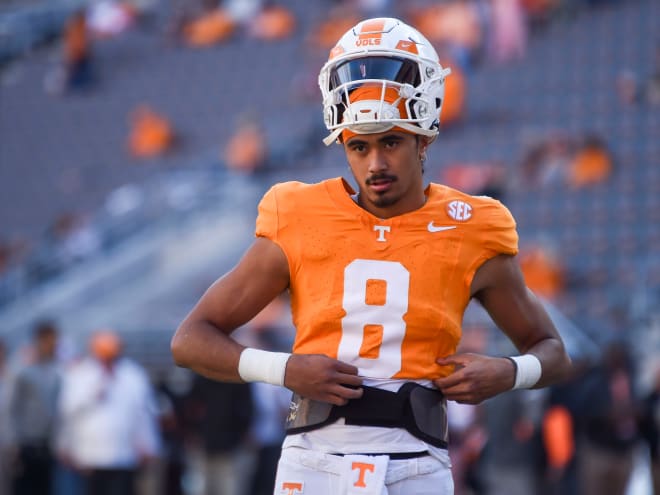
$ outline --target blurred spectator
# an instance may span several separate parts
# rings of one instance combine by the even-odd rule
[[[80,90],[89,87],[94,81],[90,35],[88,28],[86,13],[84,9],[80,9],[72,14],[64,27],[63,36],[63,65],[47,75],[45,85],[47,91],[54,94],[60,94],[70,90]]]
[[[295,103],[301,103],[309,105],[313,102],[318,102],[320,97],[320,90],[318,84],[318,67],[323,65],[326,61],[328,56],[327,52],[322,52],[315,46],[305,51],[301,53],[303,57],[300,61],[300,65],[296,70],[291,79],[288,90],[289,98]],[[321,137],[316,140],[314,144],[318,143]]]
[[[451,440],[449,447],[455,490],[455,495],[468,495],[474,493],[484,493],[483,480],[479,469],[482,453],[488,439],[488,432],[485,427],[483,405],[462,404],[449,400],[447,404],[448,409],[449,433]],[[472,324],[464,328],[458,352],[483,352],[487,349],[488,329],[484,326]]]
[[[251,174],[262,168],[266,165],[267,155],[267,147],[266,138],[262,127],[255,117],[245,115],[239,118],[235,129],[223,151],[224,158],[224,162],[229,169],[246,174]]]
[[[0,276],[9,269],[11,262],[12,255],[12,251],[11,247],[9,243],[2,240],[0,240]]]
[[[647,103],[653,106],[660,106],[660,46],[657,46],[655,52],[655,59],[652,73],[646,83],[644,90],[644,98]]]
[[[569,136],[562,133],[546,136],[528,148],[524,156],[522,166],[522,181],[528,186],[542,187],[556,185],[568,185],[574,188],[580,188],[606,181],[611,176],[613,169],[613,160],[610,152],[602,138],[592,134],[586,134],[580,137]]]
[[[483,421],[483,407],[479,405],[464,404],[449,401],[447,407],[450,420],[449,429],[451,441],[449,449],[452,463],[452,474],[454,479],[455,495],[469,495],[475,493],[484,493],[484,487],[480,467],[480,462],[483,450],[488,438],[488,434]]]
[[[582,495],[579,485],[578,472],[578,461],[581,455],[580,448],[583,435],[581,418],[583,406],[582,388],[584,383],[586,374],[593,365],[592,360],[594,356],[588,357],[578,352],[574,358],[571,377],[564,382],[550,388],[542,423],[542,432],[543,446],[545,453],[545,472],[540,476],[544,487],[543,495]]]
[[[8,269],[24,261],[31,249],[30,242],[25,238],[18,236],[17,237],[7,240],[0,241],[0,275]]]
[[[73,264],[83,260],[95,254],[100,250],[102,242],[100,233],[92,221],[84,215],[73,212],[65,212],[56,216],[53,222],[49,227],[44,238],[44,242],[37,246],[27,259],[29,269],[26,273],[30,281],[40,282],[55,276]]]
[[[54,249],[59,262],[64,266],[83,260],[98,252],[101,247],[101,239],[98,231],[91,220],[87,218],[83,215],[71,212],[67,212],[58,216],[52,226],[50,233],[54,242]]]
[[[149,158],[158,156],[163,154],[170,149],[174,142],[175,135],[171,124],[167,118],[157,112],[147,105],[142,104],[138,106],[131,114],[130,118],[131,126],[130,133],[128,139],[128,148],[131,154],[138,158]]]
[[[527,38],[527,31],[526,18],[521,6],[520,0],[491,0],[491,32],[489,42],[488,50],[490,58],[494,61],[500,63],[523,58],[526,52]]]
[[[185,41],[185,34],[186,28],[190,22],[201,17],[208,12],[216,8],[219,3],[215,0],[170,0],[169,5],[170,9],[170,13],[165,25],[165,30],[170,39],[176,42]]]
[[[260,10],[263,8],[264,0],[222,0],[221,3],[223,9],[232,19],[241,24],[245,24],[258,15]]]
[[[87,24],[86,16],[84,11],[77,11],[66,25],[65,32],[64,47],[65,65],[67,73],[67,86],[70,88],[82,88],[88,85],[92,81],[91,48]]]
[[[604,182],[610,177],[613,167],[612,158],[606,145],[602,139],[597,136],[588,135],[578,149],[569,166],[567,173],[567,182],[574,188],[579,188],[595,184]]]
[[[519,0],[533,28],[541,27],[547,24],[552,18],[554,14],[563,1],[564,0]]]
[[[137,12],[135,8],[131,3],[114,0],[98,0],[91,3],[89,9],[87,16],[88,28],[91,33],[97,37],[102,38],[108,38],[116,36],[124,32],[133,26],[136,21]]]
[[[653,494],[660,494],[660,365],[656,364],[656,368],[651,390],[644,398],[642,404],[642,410],[640,426],[641,432],[648,445],[650,457],[650,468],[653,486]]]
[[[163,464],[161,489],[157,491],[157,495],[184,495],[183,482],[186,460],[186,444],[188,429],[186,418],[186,402],[192,386],[192,374],[187,370],[177,367],[172,367],[162,377],[157,388],[160,416],[160,427],[163,439]]]
[[[574,492],[562,487],[561,483],[570,464],[575,457],[574,423],[572,414],[564,405],[556,404],[551,406],[544,412],[542,427],[543,442],[546,454],[546,478],[545,483],[548,487],[547,495],[568,495]]]
[[[183,29],[183,35],[185,40],[188,45],[196,47],[204,47],[214,45],[226,41],[234,32],[237,26],[235,20],[224,10],[220,8],[215,8],[188,22]]]
[[[540,428],[543,409],[544,391],[534,390],[515,390],[492,399],[483,403],[488,435],[488,441],[483,453],[482,464],[485,493],[516,495],[526,495],[538,493],[538,472],[543,453],[540,438]]]
[[[565,272],[562,261],[552,248],[545,244],[536,244],[525,246],[521,251],[519,256],[520,260],[520,264],[527,286],[537,295],[550,300],[555,300],[565,291]]]
[[[60,386],[60,371],[56,356],[58,337],[58,330],[54,323],[49,321],[41,321],[36,324],[33,330],[31,347],[27,351],[25,363],[19,363],[18,368],[9,386],[8,399],[9,440],[10,450],[8,460],[12,463],[13,487],[14,495],[50,494],[54,464],[54,457],[51,447],[54,433],[56,404]]]
[[[248,485],[254,458],[247,444],[247,437],[253,416],[253,403],[249,384],[243,383],[226,383],[214,381],[196,374],[189,398],[189,411],[196,423],[198,437],[201,444],[205,495],[247,495],[242,492]]]
[[[620,102],[625,105],[632,105],[638,102],[639,96],[639,83],[637,75],[630,70],[624,69],[619,72],[616,78],[616,91]]]
[[[363,18],[386,17],[393,17],[392,13],[394,5],[392,0],[355,0],[356,3]]]
[[[637,417],[637,406],[633,391],[633,373],[631,357],[626,343],[614,341],[608,344],[604,352],[602,363],[592,369],[584,378],[581,388],[582,407],[579,412],[584,435],[580,444],[579,472],[580,476],[580,495],[624,495],[632,472],[635,448],[640,438]]]
[[[319,24],[310,31],[310,45],[322,50],[326,56],[328,51],[335,46],[337,40],[362,19],[355,4],[350,1],[341,1],[330,9]]]
[[[251,19],[247,25],[247,29],[248,35],[254,38],[271,41],[289,38],[294,32],[296,25],[296,20],[292,12],[284,6],[274,4],[274,2],[267,2],[264,6],[262,10]]]
[[[524,155],[521,168],[521,178],[526,186],[545,187],[564,183],[566,171],[574,156],[575,144],[572,138],[561,133],[557,133],[545,136],[530,146]]]
[[[482,27],[477,3],[470,0],[454,0],[447,2],[435,3],[428,7],[410,13],[413,25],[434,44],[440,45],[441,51],[447,51],[456,62],[464,69],[470,68],[483,43]]]
[[[504,166],[498,163],[461,163],[457,164],[451,164],[442,168],[440,182],[449,186],[460,190],[469,194],[478,195],[486,195],[497,199],[502,200],[505,194],[506,182],[506,170]]]
[[[60,432],[58,446],[58,454],[63,462],[79,470],[85,481],[85,495],[132,495],[136,493],[136,478],[140,469],[160,453],[160,443],[155,416],[156,412],[153,391],[147,375],[140,365],[122,355],[122,343],[115,331],[101,330],[93,333],[90,342],[90,355],[66,370],[63,380],[63,387],[58,409],[60,420]]]

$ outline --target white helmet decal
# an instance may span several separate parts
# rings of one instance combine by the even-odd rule
[[[362,21],[342,36],[330,53],[330,58],[320,71],[319,84],[322,93],[324,122],[331,134],[323,140],[327,146],[335,141],[345,128],[359,134],[383,132],[396,126],[417,134],[425,135],[433,139],[437,136],[441,108],[444,96],[444,81],[451,69],[441,67],[436,51],[425,37],[415,29],[395,18],[375,18]]]

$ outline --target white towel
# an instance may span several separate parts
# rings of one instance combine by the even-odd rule
[[[342,480],[343,489],[341,493],[344,495],[387,495],[387,491],[385,487],[385,477],[387,470],[389,460],[389,456],[344,455],[343,459]]]

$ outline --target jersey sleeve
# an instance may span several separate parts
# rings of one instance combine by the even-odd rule
[[[479,220],[477,230],[470,240],[474,257],[468,268],[465,282],[469,286],[478,268],[488,260],[500,254],[514,255],[518,254],[518,237],[515,220],[509,210],[499,201],[489,198],[483,198],[483,202],[479,206]]]
[[[516,223],[510,211],[500,201],[492,200],[491,204],[486,208],[486,235],[484,241],[486,252],[486,259],[499,254],[505,254],[514,255],[518,253],[518,236],[516,228]]]
[[[266,193],[261,200],[258,206],[258,213],[256,223],[255,235],[258,237],[264,237],[276,242],[278,235],[279,220],[277,200],[276,186],[272,186]]]
[[[264,195],[259,203],[254,236],[266,238],[278,245],[288,260],[290,273],[298,269],[300,261],[300,252],[306,240],[301,232],[300,211],[304,211],[305,205],[309,204],[308,196],[315,193],[309,190],[308,186],[300,182],[292,181],[274,184]]]

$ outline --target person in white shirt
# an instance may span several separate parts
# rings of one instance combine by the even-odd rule
[[[61,432],[59,446],[60,453],[72,465],[82,473],[85,479],[85,492],[91,495],[132,495],[136,493],[135,488],[136,476],[140,468],[159,454],[160,438],[157,425],[153,391],[147,374],[139,364],[121,355],[122,342],[114,331],[102,330],[94,333],[90,341],[90,355],[68,369],[64,376],[61,396],[58,407]]]

